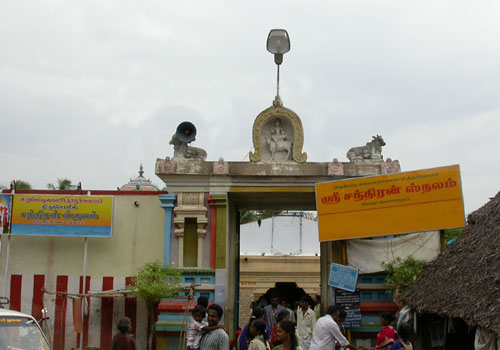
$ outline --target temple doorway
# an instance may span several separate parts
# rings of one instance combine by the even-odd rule
[[[310,299],[311,305],[315,295],[320,294],[320,246],[318,239],[316,211],[267,209],[269,210],[239,210],[239,252],[238,281],[234,281],[238,287],[236,311],[235,318],[238,323],[235,328],[244,326],[250,318],[252,306],[259,306],[263,307],[269,304],[272,296],[278,296],[281,302],[286,302],[286,306],[294,310],[299,299],[305,295]]]
[[[284,300],[294,311],[298,307],[296,306],[301,297],[306,296],[310,296],[304,289],[298,286],[296,282],[276,282],[274,287],[267,290],[257,301],[257,305],[269,304],[271,299],[274,294],[280,296],[280,300]],[[312,302],[312,297],[310,301]]]

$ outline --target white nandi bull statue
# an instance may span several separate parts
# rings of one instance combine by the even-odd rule
[[[372,162],[383,161],[383,157],[381,153],[382,147],[386,145],[385,141],[383,140],[382,136],[378,135],[376,136],[372,136],[373,140],[369,142],[364,146],[354,147],[350,149],[347,153],[347,158],[352,162]]]
[[[190,146],[189,147],[188,143],[182,141],[178,139],[177,134],[174,134],[171,139],[169,143],[174,146],[174,155],[173,160],[200,160],[204,161],[207,157],[207,153],[204,149]]]

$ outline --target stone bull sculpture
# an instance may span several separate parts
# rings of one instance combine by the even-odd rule
[[[378,135],[376,136],[372,136],[373,140],[369,142],[364,146],[354,147],[350,149],[347,153],[347,158],[352,162],[374,162],[383,161],[383,157],[381,153],[382,147],[386,145],[385,141],[383,140],[382,136]]]

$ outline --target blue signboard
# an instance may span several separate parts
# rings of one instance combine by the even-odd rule
[[[343,323],[344,328],[357,328],[361,327],[362,316],[361,311],[358,307],[354,309],[347,309],[345,310],[347,314],[345,321]]]
[[[354,268],[343,265],[337,264],[332,264],[328,284],[331,286],[353,292],[355,292],[358,275],[358,270]]]

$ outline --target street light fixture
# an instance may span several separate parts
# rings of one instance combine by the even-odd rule
[[[277,96],[279,96],[279,78],[280,72],[279,68],[283,60],[283,54],[287,53],[290,49],[290,42],[288,34],[286,30],[282,29],[274,29],[269,32],[267,43],[267,49],[270,53],[274,54],[274,60],[277,66]]]

